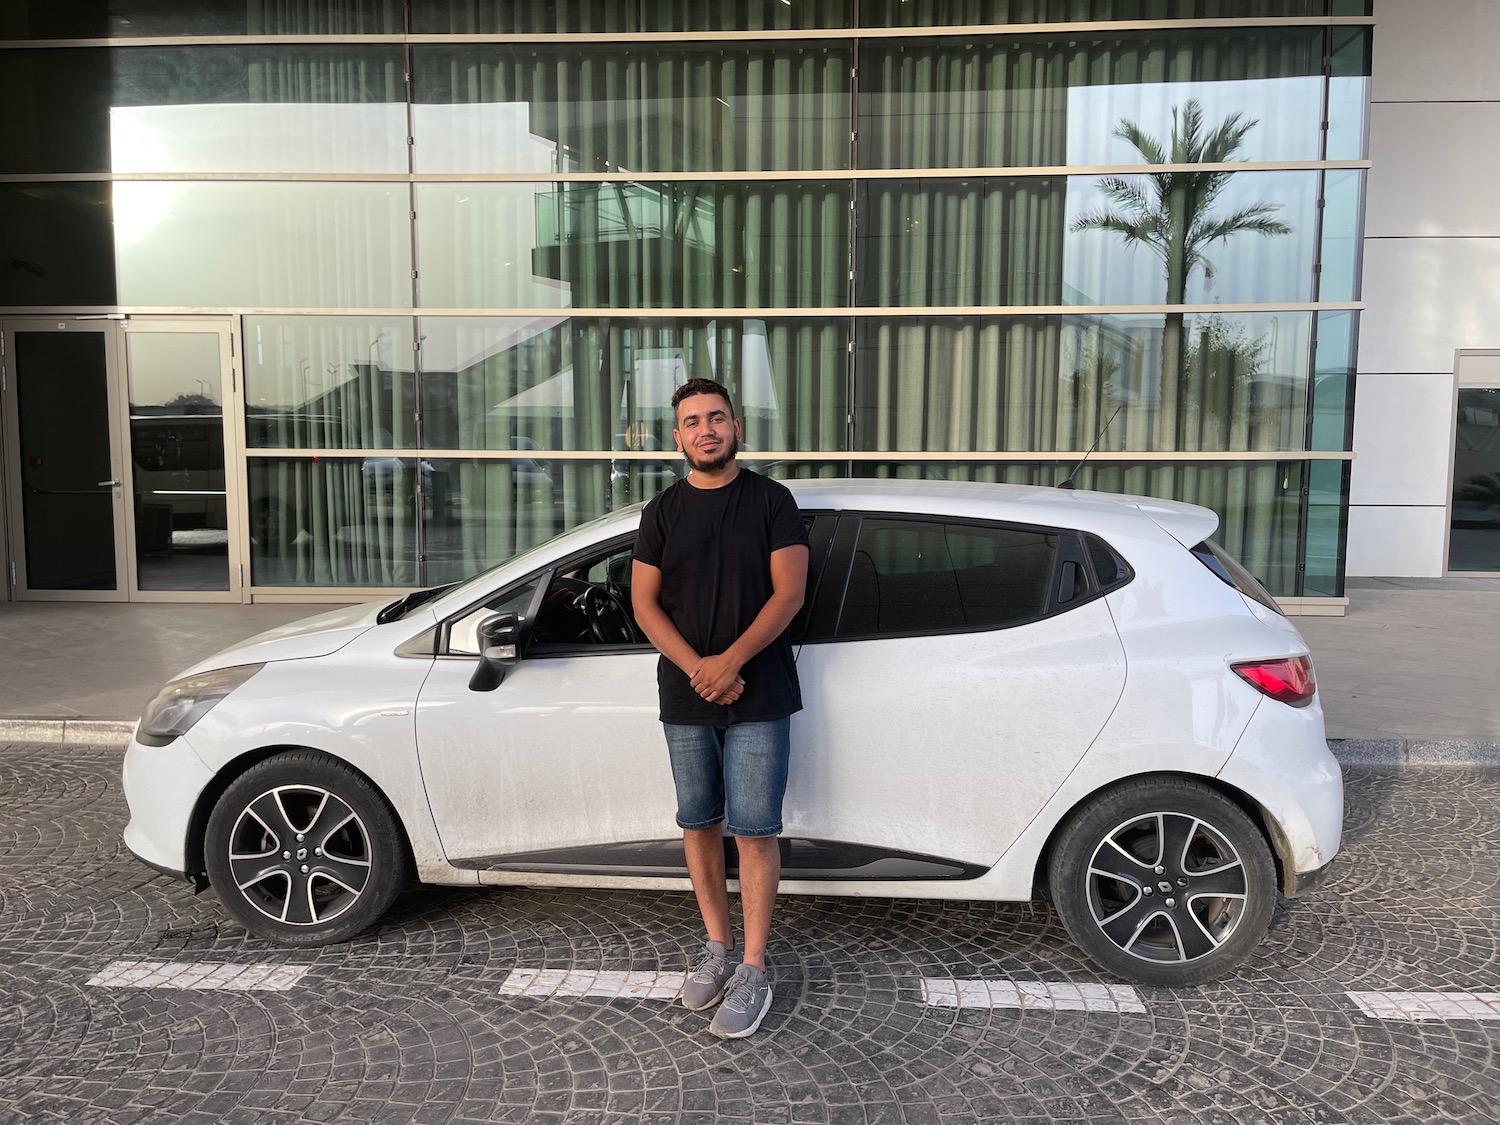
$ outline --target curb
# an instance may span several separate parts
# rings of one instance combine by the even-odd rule
[[[1339,762],[1346,765],[1407,766],[1500,767],[1500,742],[1479,740],[1366,739],[1328,739],[1329,748]],[[137,720],[88,719],[0,718],[0,743],[119,746],[129,741]]]
[[[129,741],[134,731],[136,720],[89,719],[81,718],[56,719],[34,718],[0,718],[0,743],[20,743],[64,745],[122,746]]]
[[[1481,740],[1361,739],[1329,739],[1329,747],[1337,759],[1345,765],[1491,767],[1500,766],[1500,742]]]

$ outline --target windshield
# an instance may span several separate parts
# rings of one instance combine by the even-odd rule
[[[578,525],[476,574],[457,584],[441,589],[441,597],[430,605],[439,617],[467,603],[477,591],[489,584],[492,576],[500,569],[522,564],[534,556],[553,553],[556,545],[575,536],[588,538],[593,530],[608,524],[620,522],[644,508],[644,502],[639,502]]]

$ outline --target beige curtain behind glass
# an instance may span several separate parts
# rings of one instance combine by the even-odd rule
[[[416,47],[414,57],[417,102],[460,106],[502,103],[525,106],[530,134],[556,145],[553,172],[747,171],[848,168],[851,162],[850,99],[852,50],[848,44],[810,44],[708,47],[679,44],[621,47],[608,46]],[[493,159],[498,170],[511,154],[495,152]]]
[[[860,24],[867,27],[946,25],[1002,25],[1061,22],[1088,22],[1120,20],[1262,18],[1328,15],[1329,0],[860,0]]]
[[[368,457],[313,460],[252,460],[250,501],[252,581],[255,585],[296,586],[400,586],[417,584],[414,461]]]
[[[440,538],[453,544],[447,566],[454,575],[471,573],[579,523],[628,504],[647,499],[677,479],[681,461],[672,439],[671,391],[694,376],[714,379],[729,388],[744,426],[743,457],[766,451],[843,450],[846,430],[848,320],[757,319],[667,322],[623,318],[604,320],[572,318],[520,339],[456,374],[455,423],[460,448],[537,450],[536,456],[514,461],[454,460],[444,466],[462,500],[446,518],[459,527],[455,533],[428,531],[429,549]],[[600,460],[547,459],[547,449],[601,450]],[[606,458],[614,452],[660,452],[660,458]]]

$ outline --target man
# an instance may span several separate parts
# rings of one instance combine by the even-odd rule
[[[788,769],[790,716],[803,707],[788,627],[803,602],[809,550],[805,525],[786,487],[737,464],[741,428],[725,388],[709,379],[692,379],[674,392],[675,442],[691,472],[655,498],[644,511],[633,562],[632,599],[638,625],[662,654],[658,669],[660,706],[677,794],[677,824],[683,829],[686,860],[708,939],[683,988],[682,1001],[690,1010],[704,1010],[723,999],[709,1030],[723,1038],[747,1037],[758,1028],[772,1001],[765,957],[780,869],[779,836]],[[730,922],[723,839],[724,823],[737,842],[744,935],[738,951]]]

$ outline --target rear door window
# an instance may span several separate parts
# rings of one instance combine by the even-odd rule
[[[1041,619],[1054,609],[1060,533],[992,525],[886,518],[862,519],[855,538],[844,600],[837,627],[838,638],[954,632],[1007,627]]]

